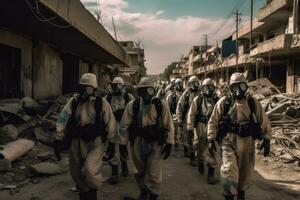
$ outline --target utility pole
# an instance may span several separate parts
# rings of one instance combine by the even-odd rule
[[[112,17],[112,23],[114,31],[115,39],[117,41],[118,41],[117,36],[116,29],[113,16]]]
[[[206,34],[204,34],[203,37],[205,49],[206,52],[208,49],[208,35]]]
[[[253,0],[251,0],[251,12],[250,27],[250,46],[249,44],[250,47],[250,51],[253,43]]]
[[[236,71],[238,71],[238,66],[239,50],[238,38],[239,36],[238,32],[239,30],[239,25],[241,13],[240,14],[238,8],[237,11],[234,13],[232,14],[235,14],[236,18]]]

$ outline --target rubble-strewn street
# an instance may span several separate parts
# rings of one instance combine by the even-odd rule
[[[35,102],[33,107],[26,108],[35,114],[30,116],[24,107],[24,101],[13,100],[13,104],[15,108],[14,112],[6,110],[7,106],[12,104],[9,100],[5,100],[0,103],[3,128],[1,130],[8,134],[1,134],[1,143],[13,144],[17,141],[21,142],[14,147],[20,151],[13,150],[14,154],[6,153],[11,156],[11,162],[3,159],[0,160],[1,173],[0,174],[0,193],[1,199],[9,199],[13,200],[24,199],[36,200],[41,199],[45,200],[56,199],[76,199],[77,194],[69,173],[68,157],[65,153],[61,161],[57,161],[52,146],[55,123],[58,112],[62,107],[71,95],[65,95],[51,101],[38,103],[31,99],[26,99],[30,102]],[[268,111],[278,107],[275,102],[288,102],[289,105],[278,110],[270,115],[274,132],[272,143],[271,157],[265,158],[257,151],[256,170],[252,181],[253,185],[250,190],[249,199],[273,200],[282,199],[291,200],[300,198],[300,163],[299,142],[300,128],[298,117],[294,115],[291,116],[286,112],[292,108],[297,109],[297,99],[295,96],[280,94],[275,94],[275,96],[268,95],[269,101],[269,106],[273,105]],[[194,199],[220,199],[220,185],[210,186],[205,183],[205,178],[198,173],[197,170],[189,165],[188,159],[184,158],[182,151],[173,151],[173,155],[171,159],[164,164],[164,172],[163,195],[161,199],[169,200]],[[134,196],[139,194],[131,171],[131,176],[127,178],[121,178],[119,185],[114,185],[104,182],[104,187],[97,193],[104,199],[121,199],[121,195],[129,194]],[[106,163],[103,168],[105,179],[110,176],[109,166]],[[1,153],[6,155],[5,150],[10,145],[3,145]],[[20,138],[25,138],[34,143],[24,141]],[[15,128],[16,137],[12,137]],[[4,128],[6,127],[16,127],[14,128]]]

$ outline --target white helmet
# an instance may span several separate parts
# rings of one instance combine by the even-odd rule
[[[176,80],[176,78],[172,78],[170,82],[172,83],[170,84],[174,84]]]
[[[244,75],[242,74],[244,73],[235,72],[237,73],[233,73],[230,78],[230,85],[237,83],[247,83],[247,81]]]
[[[154,87],[154,83],[153,79],[149,78],[150,77],[142,77],[138,85],[137,86],[138,88],[147,87]]]
[[[125,85],[124,80],[120,77],[115,77],[112,82],[114,84],[120,84]]]
[[[80,85],[86,85],[91,86],[96,89],[98,86],[97,82],[97,78],[95,74],[90,73],[87,73],[83,74],[79,82]]]
[[[209,85],[214,85],[214,81],[210,78],[206,78],[206,80],[205,78],[202,84],[202,86]]]
[[[199,79],[195,76],[191,76],[189,79],[188,83],[197,82],[199,82]]]
[[[177,80],[176,78],[175,84],[178,83],[183,83],[183,81],[182,80],[178,78]]]

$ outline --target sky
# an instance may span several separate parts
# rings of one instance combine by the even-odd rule
[[[215,45],[223,39],[231,35],[235,30],[235,18],[232,13],[238,9],[241,14],[241,27],[249,22],[250,8],[250,0],[81,0],[87,8],[94,14],[97,9],[97,1],[101,11],[101,22],[107,30],[113,35],[112,17],[113,17],[117,33],[117,40],[131,40],[142,43],[142,47],[145,49],[146,65],[148,74],[157,74],[162,72],[171,62],[180,60],[182,55],[186,55],[192,46],[204,44],[203,35],[207,33],[209,44]],[[265,0],[254,0],[255,13],[264,4]]]

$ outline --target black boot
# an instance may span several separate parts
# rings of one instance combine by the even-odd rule
[[[234,200],[234,196],[232,195],[227,195],[229,196],[225,196],[225,200]]]
[[[149,190],[145,188],[146,189],[142,189],[141,192],[140,196],[139,196],[138,200],[148,200],[149,194]]]
[[[119,182],[119,178],[118,165],[112,165],[112,175],[109,180],[110,183],[113,184],[117,184]]]
[[[90,190],[88,193],[88,200],[97,200],[97,190]]]
[[[210,183],[211,185],[216,184],[216,178],[215,180],[214,175],[215,169],[210,167],[208,169],[208,180],[207,180],[209,185]]]
[[[158,199],[158,195],[150,193],[149,198],[149,200],[157,200]]]
[[[186,146],[184,146],[184,157],[185,157],[189,158],[188,147]]]
[[[121,161],[122,176],[124,177],[128,177],[129,173],[128,166],[127,165],[127,161]]]
[[[238,193],[237,200],[245,200],[245,191],[238,191]]]
[[[198,170],[201,175],[203,175],[205,171],[204,163],[202,162],[198,162]]]
[[[177,143],[175,143],[174,147],[175,151],[179,151],[179,144]]]
[[[190,152],[190,162],[191,166],[195,167],[196,165],[197,167],[195,156],[195,152]]]
[[[85,192],[83,193],[79,193],[79,199],[82,200],[89,200],[89,192]]]

